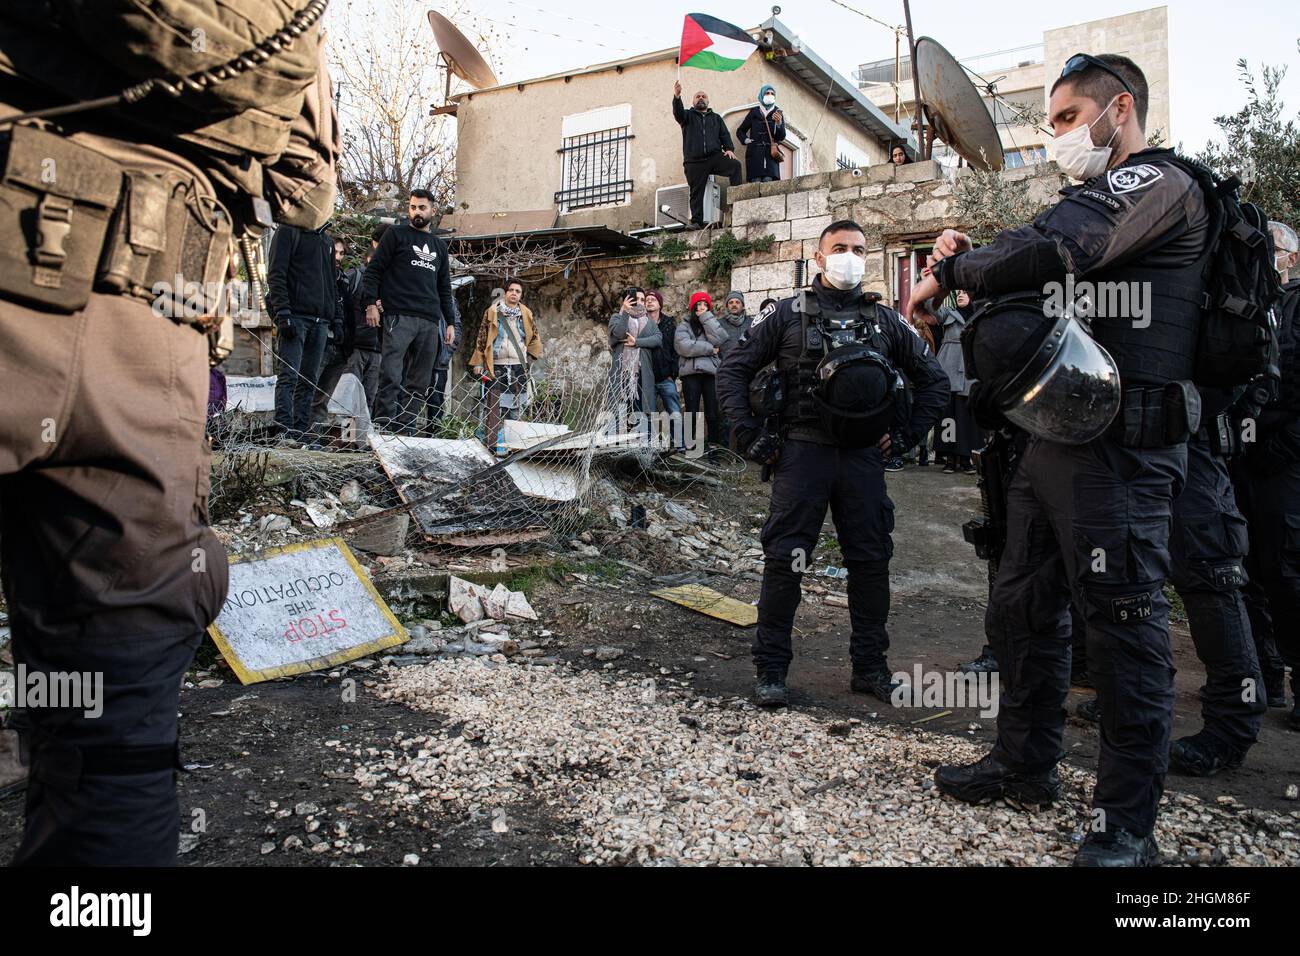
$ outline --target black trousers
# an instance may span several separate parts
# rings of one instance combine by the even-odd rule
[[[716,393],[715,375],[706,373],[682,375],[684,415],[687,443],[691,447],[703,447],[698,425],[698,416],[702,410],[705,417],[707,441],[719,445],[722,441],[721,414]]]
[[[893,552],[894,505],[886,493],[883,458],[878,448],[850,449],[791,439],[786,441],[774,471],[770,511],[761,533],[765,562],[753,656],[757,671],[785,673],[793,657],[791,639],[794,618],[801,598],[802,571],[812,566],[814,550],[829,506],[849,575],[847,586],[851,624],[850,655],[854,671],[876,671],[887,668],[888,640],[886,626],[890,604],[888,565]]]
[[[986,618],[999,664],[1002,689],[995,756],[1023,773],[1047,770],[1063,756],[1062,740],[1071,664],[1070,604],[1073,600],[1085,617],[1089,672],[1097,691],[1101,717],[1101,750],[1093,802],[1101,828],[1122,828],[1144,836],[1152,831],[1167,768],[1174,696],[1172,655],[1168,631],[1169,606],[1161,588],[1170,572],[1169,542],[1174,500],[1183,489],[1187,464],[1186,445],[1144,450],[1123,448],[1106,436],[1078,447],[1030,439],[1008,489],[1008,538]]]
[[[695,223],[704,222],[703,205],[704,190],[708,179],[711,175],[720,175],[727,176],[733,186],[740,185],[742,168],[739,160],[729,159],[720,152],[704,159],[684,162],[684,169],[690,192],[691,221]]]
[[[1247,570],[1256,589],[1248,589],[1246,597],[1257,644],[1262,640],[1267,651],[1274,642],[1282,663],[1291,667],[1291,692],[1300,699],[1300,529],[1300,461],[1262,474],[1249,457],[1234,470],[1238,480],[1238,500],[1249,523],[1250,548],[1247,563]],[[1275,670],[1271,676],[1266,674],[1267,686],[1281,688],[1284,682],[1283,674]]]

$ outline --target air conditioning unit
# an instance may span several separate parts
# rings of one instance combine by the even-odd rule
[[[688,184],[657,188],[655,196],[655,227],[668,228],[690,222],[690,197]],[[703,200],[703,216],[706,224],[721,225],[723,216],[723,208],[728,180],[719,176],[711,176],[706,183]],[[662,210],[666,204],[669,208],[669,214]]]

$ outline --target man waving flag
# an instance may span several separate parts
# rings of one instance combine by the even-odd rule
[[[679,60],[679,65],[720,72],[733,71],[740,68],[757,47],[757,43],[741,28],[717,18],[703,14],[693,13],[685,16]]]

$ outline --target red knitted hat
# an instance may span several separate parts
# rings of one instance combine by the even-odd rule
[[[698,302],[702,300],[708,304],[710,311],[712,311],[712,300],[708,293],[703,290],[692,295],[689,301],[688,314],[695,315],[695,307]]]

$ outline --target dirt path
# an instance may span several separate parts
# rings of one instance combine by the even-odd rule
[[[734,701],[751,692],[750,633],[649,596],[652,581],[631,570],[613,579],[596,575],[539,584],[533,596],[557,668],[534,667],[536,692],[519,690],[520,662],[451,661],[382,672],[369,660],[333,672],[242,688],[236,683],[183,690],[182,743],[192,771],[182,778],[183,865],[290,865],[521,864],[643,859],[635,844],[594,844],[589,825],[556,791],[598,795],[608,774],[608,744],[587,768],[571,760],[536,776],[513,774],[503,751],[515,745],[542,763],[574,742],[559,732],[526,743],[518,725],[458,713],[481,696],[536,709],[539,718],[563,721],[588,698],[604,701],[632,727],[663,734],[680,720],[698,747],[749,740],[749,763],[733,761],[721,772],[731,783],[786,773],[799,800],[807,791],[796,777],[831,772],[815,745],[807,763],[786,766],[760,745],[771,718]],[[937,812],[978,834],[1013,826],[1002,807],[958,814],[925,785],[938,753],[972,754],[992,738],[992,722],[967,709],[914,726],[924,712],[900,711],[847,691],[847,611],[810,594],[800,608],[792,683],[794,712],[771,725],[772,733],[826,734],[825,752],[850,754],[838,738],[850,734],[879,758],[861,795],[915,825]],[[958,530],[977,504],[972,479],[912,468],[888,478],[897,509],[891,663],[896,670],[950,670],[979,652],[986,573]],[[1286,784],[1300,781],[1300,735],[1283,729],[1280,710],[1269,711],[1260,743],[1241,770],[1219,780],[1169,779],[1171,814],[1215,813],[1215,825],[1185,838],[1192,853],[1229,829],[1249,835],[1255,811],[1296,814],[1300,807],[1282,796]],[[967,837],[890,843],[872,839],[882,821],[863,820],[820,791],[807,812],[843,830],[833,852],[796,842],[802,860],[974,861]],[[1096,765],[1096,728],[1072,719],[1066,731],[1073,796],[1068,806],[1025,831],[1043,855],[1059,854],[1086,798],[1086,773]],[[1177,697],[1175,735],[1199,728],[1197,690],[1203,678],[1184,630],[1176,630]],[[485,789],[400,787],[428,770],[423,752],[441,748]],[[760,525],[767,490],[750,477],[721,500],[746,531]],[[21,796],[0,800],[0,859],[11,855],[21,825]],[[717,575],[709,583],[746,601],[757,598],[758,583],[744,576]],[[746,826],[780,826],[749,816],[748,793],[728,803]],[[452,681],[459,693],[441,700],[419,681]],[[1300,827],[1300,814],[1270,837],[1286,846]],[[654,705],[642,715],[635,697],[653,679]],[[613,662],[598,662],[590,652],[601,645],[625,652]],[[811,562],[816,570],[836,561],[833,546]],[[677,816],[667,820],[679,840],[691,833]],[[840,583],[811,577],[807,583],[839,590]],[[708,842],[725,855],[735,844]],[[791,863],[780,851],[764,859]],[[617,762],[629,756],[613,746]],[[1071,709],[1085,694],[1073,692]]]

